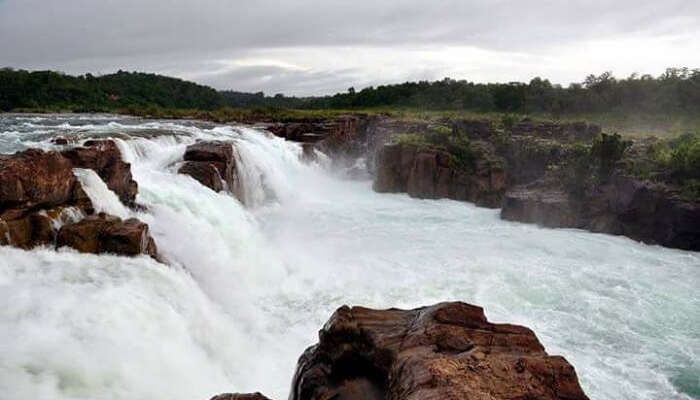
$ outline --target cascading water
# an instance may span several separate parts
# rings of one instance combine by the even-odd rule
[[[115,137],[139,185],[138,200],[148,211],[126,210],[92,171],[75,170],[98,209],[122,216],[135,216],[148,223],[162,255],[173,264],[168,268],[146,257],[132,258],[78,254],[72,251],[0,249],[0,399],[204,399],[223,391],[260,391],[276,399],[285,398],[297,358],[335,308],[345,303],[377,307],[414,307],[446,300],[462,300],[484,306],[490,320],[531,326],[551,354],[562,354],[576,367],[583,386],[592,399],[700,399],[700,254],[640,244],[628,239],[572,230],[551,230],[499,220],[498,212],[448,200],[428,201],[372,192],[368,181],[344,181],[319,166],[300,163],[301,147],[249,128],[216,126],[202,123],[153,121],[111,116],[60,116],[0,116],[0,154],[31,147],[52,148],[49,138],[59,135],[80,140],[90,137]],[[175,174],[186,146],[201,138],[235,141],[247,208],[228,194],[212,192],[187,176]]]

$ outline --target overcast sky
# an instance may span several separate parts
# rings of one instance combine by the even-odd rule
[[[221,89],[302,95],[323,94],[371,85],[448,77],[480,82],[526,81],[539,75],[561,84],[582,81],[587,74],[612,70],[618,77],[637,72],[659,75],[668,66],[700,67],[700,1],[592,0],[492,0],[488,1],[390,0],[286,0],[0,0],[0,65],[29,69],[50,69],[73,73],[109,73],[120,69],[153,72],[186,78]]]

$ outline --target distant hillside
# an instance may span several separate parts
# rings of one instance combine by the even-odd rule
[[[277,95],[271,97],[258,93],[224,92],[228,105],[235,107],[257,107],[264,106],[325,109],[409,108],[428,110],[464,110],[489,112],[571,114],[592,113],[669,113],[692,114],[700,113],[700,69],[670,68],[658,77],[636,74],[620,79],[608,72],[598,75],[590,75],[581,82],[564,87],[538,77],[527,83],[520,82],[500,83],[478,83],[447,78],[433,82],[423,81],[370,87],[358,90],[351,88],[346,92],[324,97],[300,98]]]
[[[83,111],[102,111],[135,107],[151,107],[212,110],[224,105],[223,97],[214,89],[179,79],[148,73],[128,72],[120,71],[114,74],[95,76],[89,74],[78,76],[73,76],[51,71],[28,71],[5,68],[0,70],[0,110],[9,110],[25,108],[38,108]]]
[[[583,82],[563,87],[538,77],[529,82],[491,83],[478,83],[447,78],[432,82],[424,81],[369,87],[357,91],[353,88],[331,96],[309,97],[297,97],[281,95],[267,96],[262,92],[248,93],[230,90],[218,92],[212,88],[183,80],[154,74],[120,71],[114,74],[100,76],[86,75],[74,76],[48,71],[31,72],[6,68],[0,70],[0,110],[29,109],[68,110],[79,111],[142,110],[146,108],[212,110],[226,107],[251,109],[259,108],[318,109],[407,109],[562,115],[596,114],[637,115],[651,114],[662,115],[674,114],[695,116],[700,115],[700,69],[670,68],[658,77],[636,74],[619,80],[609,72],[586,77]]]

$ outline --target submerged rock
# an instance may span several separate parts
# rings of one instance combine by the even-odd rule
[[[453,302],[410,310],[376,310],[360,307],[340,307],[319,333],[319,343],[307,349],[299,361],[292,385],[290,400],[371,399],[383,400],[416,399],[538,399],[583,400],[587,399],[579,384],[575,370],[563,357],[548,355],[532,331],[522,326],[489,323],[482,308],[463,303]]]

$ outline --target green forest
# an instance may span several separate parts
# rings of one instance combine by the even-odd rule
[[[158,107],[172,109],[196,109],[211,110],[224,106],[222,96],[214,89],[183,80],[154,74],[120,71],[116,73],[99,76],[89,74],[75,76],[49,71],[28,71],[5,68],[0,71],[0,110],[44,109],[53,110],[65,110],[85,112],[96,111],[107,111],[137,107]]]
[[[585,113],[663,113],[697,115],[700,111],[700,69],[670,68],[659,76],[636,74],[620,79],[609,72],[588,76],[581,82],[564,87],[538,77],[529,82],[493,83],[478,83],[448,78],[432,82],[424,81],[369,87],[359,90],[350,87],[346,92],[333,95],[312,97],[296,97],[279,94],[267,97],[263,92],[247,93],[232,91],[217,91],[209,87],[175,78],[146,73],[120,71],[113,74],[94,76],[90,74],[75,76],[49,71],[28,71],[5,68],[0,71],[0,110],[40,109],[82,111],[109,111],[133,108],[154,107],[168,109],[187,109],[214,110],[228,107],[233,108],[343,109],[402,108],[430,110],[518,113],[544,113],[556,116],[575,115]]]

